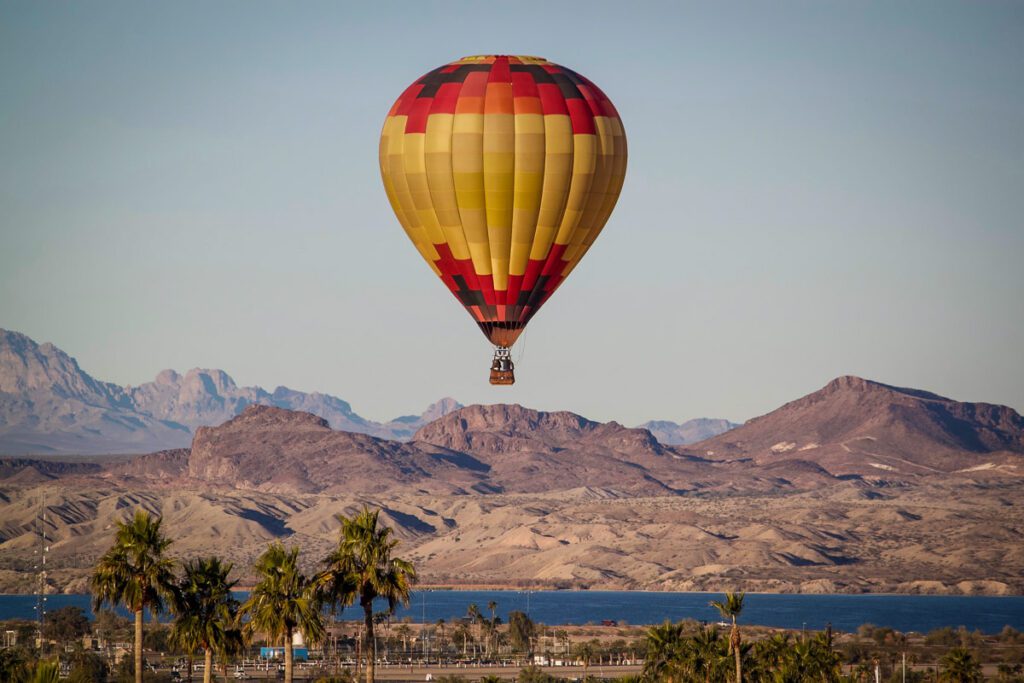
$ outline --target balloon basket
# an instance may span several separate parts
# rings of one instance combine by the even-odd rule
[[[495,385],[511,385],[515,383],[514,372],[514,365],[511,358],[510,348],[504,347],[497,347],[495,352],[490,371],[490,384]]]

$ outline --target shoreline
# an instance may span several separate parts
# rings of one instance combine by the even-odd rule
[[[411,593],[424,592],[459,593],[488,592],[518,594],[527,593],[620,594],[671,595],[693,595],[720,596],[727,591],[692,591],[639,589],[528,587],[519,587],[503,585],[475,585],[428,584],[415,586]],[[1024,593],[1001,593],[983,592],[967,593],[959,592],[937,593],[915,592],[873,592],[869,591],[853,592],[819,592],[746,590],[732,592],[741,592],[747,595],[764,596],[813,597],[819,598],[830,597],[868,598],[872,597],[917,598],[1024,598]],[[78,591],[70,592],[47,590],[45,596],[85,596],[91,593]],[[38,591],[24,592],[0,591],[0,597],[38,596]],[[250,592],[253,587],[247,585],[235,586],[232,592],[242,593]]]

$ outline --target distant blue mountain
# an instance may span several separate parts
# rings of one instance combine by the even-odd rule
[[[40,344],[21,333],[0,329],[0,454],[74,453],[79,454],[144,452],[188,446],[197,427],[222,424],[253,403],[309,412],[326,419],[332,428],[407,441],[419,427],[463,406],[448,397],[428,407],[421,416],[404,416],[385,424],[368,420],[355,413],[348,402],[329,394],[299,392],[282,386],[270,393],[259,386],[239,387],[224,370],[195,368],[183,374],[165,369],[153,381],[131,388],[97,380],[80,368],[76,360],[52,344]]]

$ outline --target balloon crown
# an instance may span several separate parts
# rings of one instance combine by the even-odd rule
[[[461,62],[482,62],[487,63],[495,61],[496,59],[503,58],[517,61],[521,63],[546,63],[550,62],[546,58],[534,56],[522,55],[510,55],[493,54],[489,55],[480,55],[466,56],[456,61]]]

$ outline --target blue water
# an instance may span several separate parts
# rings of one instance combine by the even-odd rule
[[[1024,597],[884,595],[821,595],[747,594],[742,619],[743,623],[792,628],[823,629],[829,621],[836,630],[852,631],[865,622],[902,630],[924,632],[944,626],[963,626],[989,633],[999,632],[1006,624],[1024,631]],[[417,591],[409,608],[399,608],[396,618],[410,617],[416,622],[446,620],[465,616],[469,603],[476,603],[483,614],[489,615],[488,602],[497,602],[497,615],[507,622],[508,612],[515,610],[527,612],[534,621],[549,624],[582,624],[610,619],[635,625],[690,618],[700,621],[718,621],[717,612],[707,604],[712,599],[720,599],[722,594],[696,593],[574,591],[521,592],[517,591]],[[29,595],[0,595],[0,619],[35,617],[36,597]],[[92,615],[89,595],[51,595],[47,597],[47,611],[67,605],[77,605]],[[338,618],[361,619],[358,608],[349,607]]]

